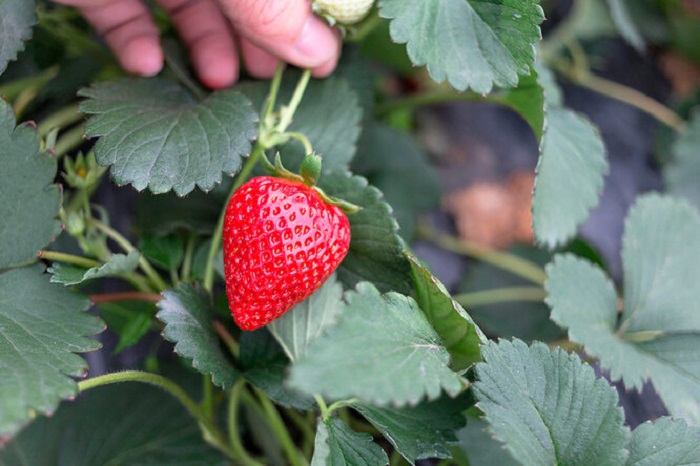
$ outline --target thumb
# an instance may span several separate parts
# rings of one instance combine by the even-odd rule
[[[314,68],[337,59],[340,52],[340,38],[327,24],[312,14],[310,1],[306,0],[218,0],[219,5],[234,25],[237,34],[274,56],[299,67]]]

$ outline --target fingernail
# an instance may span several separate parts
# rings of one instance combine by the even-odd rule
[[[326,23],[315,16],[311,14],[295,46],[295,50],[300,54],[303,59],[307,61],[304,65],[311,67],[320,65],[331,59],[337,52],[338,48],[337,41],[337,37]]]

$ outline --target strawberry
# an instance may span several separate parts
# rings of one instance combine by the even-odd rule
[[[321,14],[329,17],[341,24],[350,25],[359,22],[365,17],[372,7],[374,0],[314,0],[314,10]]]
[[[223,238],[226,289],[232,314],[237,325],[244,330],[254,330],[265,325],[308,297],[324,283],[338,266],[348,252],[350,237],[350,227],[347,217],[337,206],[329,204],[311,187],[301,182],[280,178],[264,176],[252,178],[233,194],[226,209]]]

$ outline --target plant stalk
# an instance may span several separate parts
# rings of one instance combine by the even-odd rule
[[[542,302],[546,297],[546,291],[540,287],[510,287],[506,288],[493,289],[455,295],[452,298],[457,302],[464,307],[473,307],[499,303],[528,301],[537,302]]]

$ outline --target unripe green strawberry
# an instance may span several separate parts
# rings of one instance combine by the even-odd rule
[[[350,227],[346,215],[336,206],[326,203],[314,189],[300,182],[279,178],[265,176],[252,178],[233,194],[226,209],[223,236],[223,243],[226,289],[230,308],[236,324],[243,330],[254,330],[265,325],[308,297],[326,281],[347,254],[350,240]]]
[[[314,0],[314,9],[320,13],[329,16],[339,23],[347,25],[355,24],[364,18],[370,10],[375,0]]]

